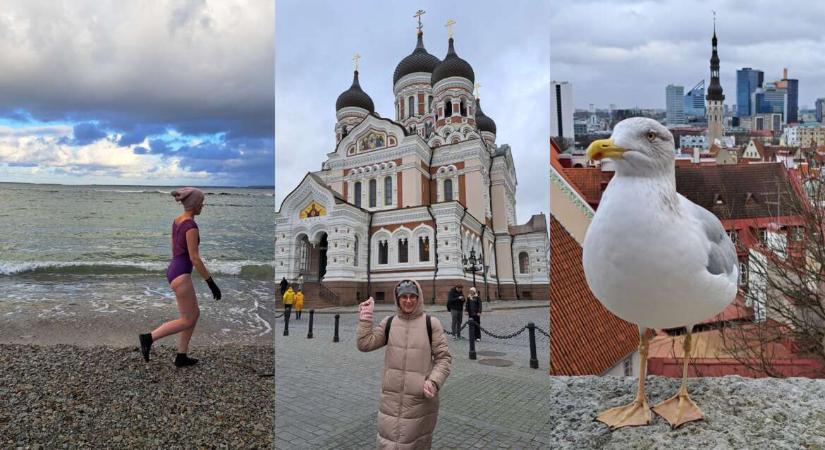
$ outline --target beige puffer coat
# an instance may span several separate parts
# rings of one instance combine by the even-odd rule
[[[423,307],[423,299],[419,296],[418,305],[412,314],[403,314],[399,307],[390,327],[389,343],[385,353],[378,417],[378,448],[405,450],[431,448],[433,430],[436,425],[439,407],[438,392],[434,398],[426,398],[423,392],[424,381],[428,379],[435,383],[439,392],[450,372],[451,358],[443,327],[435,317],[431,317],[432,333],[432,347],[429,341]],[[360,351],[371,351],[386,346],[384,328],[388,318],[383,318],[378,327],[373,327],[371,322],[363,320],[359,322],[357,333],[357,346]],[[420,284],[417,289],[422,292]]]

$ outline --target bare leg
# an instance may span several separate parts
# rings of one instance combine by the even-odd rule
[[[647,328],[639,327],[640,337],[639,351],[640,355],[640,371],[636,398],[628,405],[612,408],[599,414],[595,419],[609,425],[611,430],[627,426],[637,426],[646,425],[651,422],[651,415],[645,392],[645,383],[647,366],[648,346]]]
[[[178,277],[172,281],[171,286],[175,292],[180,318],[166,322],[157,328],[152,333],[152,340],[154,341],[173,334],[180,333],[178,344],[178,353],[186,353],[188,349],[188,344],[199,316],[199,309],[194,289],[190,275],[186,274]]]
[[[673,429],[677,428],[683,424],[692,421],[703,420],[703,414],[696,404],[689,397],[686,384],[687,379],[689,359],[691,355],[692,334],[692,326],[690,326],[684,341],[683,352],[683,376],[681,386],[677,394],[657,405],[652,409],[658,414],[670,423]]]

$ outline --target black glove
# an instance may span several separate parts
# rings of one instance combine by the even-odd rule
[[[221,298],[221,292],[217,285],[214,281],[211,276],[209,278],[205,280],[211,291],[214,299],[216,300],[220,300]]]

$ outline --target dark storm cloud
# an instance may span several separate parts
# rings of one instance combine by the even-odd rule
[[[416,19],[412,16],[419,7],[424,10],[424,44],[431,54],[443,59],[447,50],[447,31],[444,25],[449,18],[455,20],[454,35],[456,53],[471,64],[481,87],[482,110],[498,124],[497,144],[511,144],[518,177],[517,206],[519,221],[526,221],[530,214],[548,210],[548,164],[550,54],[548,29],[550,2],[508,1],[505,12],[496,2],[449,2],[423,1],[407,3],[372,0],[357,2],[318,1],[279,3],[277,19],[276,112],[276,193],[279,201],[296,187],[307,171],[318,170],[327,154],[334,150],[335,100],[352,82],[352,54],[360,53],[360,84],[373,100],[378,114],[394,120],[392,83],[393,71],[400,60],[412,52],[416,43]]]
[[[78,145],[99,139],[100,130],[119,136],[118,145],[133,146],[171,131],[191,137],[223,134],[237,138],[272,139],[274,119],[274,5],[268,0],[123,1],[103,3],[93,0],[79,0],[68,3],[20,0],[4,3],[0,19],[0,52],[3,56],[3,69],[0,74],[0,119],[27,120],[84,124],[74,136]],[[98,124],[93,130],[87,123]]]
[[[106,131],[100,128],[95,123],[79,123],[73,126],[73,138],[72,143],[75,145],[86,145],[106,137],[107,135]]]
[[[686,90],[702,79],[709,80],[709,62],[713,29],[713,10],[716,10],[722,83],[728,105],[735,104],[736,70],[746,66],[764,70],[766,82],[781,78],[783,68],[789,68],[789,76],[800,80],[800,105],[812,106],[815,98],[825,96],[825,80],[822,76],[825,54],[821,50],[825,44],[821,23],[825,13],[825,3],[796,0],[785,1],[780,4],[763,0],[711,2],[701,1],[584,1],[561,0],[554,3],[549,28],[551,36],[551,65],[554,79],[572,81],[576,107],[585,108],[591,103],[605,108],[612,103],[625,107],[665,107],[665,87],[669,84],[684,85]]]

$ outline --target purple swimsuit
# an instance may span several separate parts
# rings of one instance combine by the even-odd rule
[[[166,275],[167,279],[170,284],[174,279],[183,274],[192,273],[193,267],[189,254],[186,238],[186,232],[191,229],[199,229],[194,220],[188,219],[178,224],[173,221],[172,234],[173,243],[172,248],[173,256],[168,267]]]

